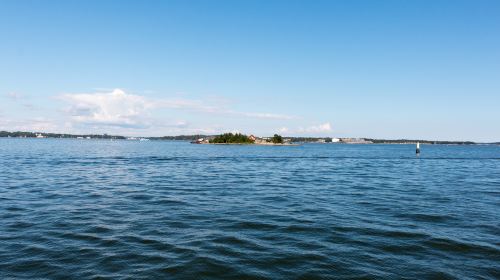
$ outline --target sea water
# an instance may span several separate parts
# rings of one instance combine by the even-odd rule
[[[186,142],[164,141],[123,141],[68,139],[0,139],[0,278],[51,279],[500,279],[500,146],[465,146],[421,145],[421,154],[417,158],[414,145],[305,144],[297,147],[193,145]]]

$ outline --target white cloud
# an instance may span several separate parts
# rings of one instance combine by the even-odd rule
[[[290,130],[286,127],[281,127],[279,130],[280,133],[288,133],[289,131]]]
[[[99,126],[110,126],[128,128],[147,128],[152,126],[156,122],[151,117],[151,111],[157,109],[167,109],[184,110],[206,114],[223,115],[238,117],[277,120],[289,120],[297,117],[279,114],[265,113],[241,112],[228,109],[222,106],[208,104],[201,100],[177,98],[150,99],[140,95],[127,93],[120,89],[116,89],[106,92],[66,94],[59,97],[69,105],[66,110],[70,115],[73,122],[80,124]],[[187,127],[187,124],[183,124],[182,127]]]
[[[329,133],[333,131],[332,126],[330,122],[327,122],[322,124],[314,125],[307,127],[300,127],[297,129],[290,129],[286,127],[282,127],[277,130],[281,133],[283,133],[288,135],[297,134],[310,134],[308,135],[320,134]]]
[[[152,107],[152,103],[147,100],[143,97],[138,95],[128,94],[118,88],[110,92],[98,93],[65,94],[60,97],[69,104],[67,111],[70,114],[73,121],[79,123],[96,125],[138,128],[144,128],[149,126],[147,119],[148,113],[148,109]]]
[[[304,131],[302,132],[311,133],[323,133],[330,132],[332,131],[332,127],[330,123],[328,122],[326,123],[321,124],[317,125],[315,125],[305,128],[298,129]]]
[[[49,119],[29,118],[14,120],[8,120],[4,117],[0,118],[0,127],[9,130],[43,131],[50,132],[85,133],[105,133],[125,135],[139,135],[143,136],[154,135],[201,134],[214,134],[237,129],[248,129],[249,122],[241,119],[254,119],[250,133],[256,133],[261,125],[267,126],[271,123],[281,122],[288,127],[280,127],[279,132],[287,135],[298,134],[319,134],[331,132],[332,128],[329,122],[307,127],[289,128],[292,120],[301,119],[296,116],[276,113],[239,111],[231,108],[231,104],[227,100],[211,99],[192,99],[178,96],[159,98],[150,98],[139,94],[127,92],[121,89],[102,90],[88,93],[66,93],[57,97],[67,105],[63,111],[66,115],[66,118]],[[21,104],[25,110],[33,111],[35,107],[23,101],[26,97],[13,92],[5,96]],[[221,121],[221,123],[215,125],[213,121]],[[43,107],[37,112],[44,112]]]
[[[270,123],[299,119],[299,117],[276,113],[239,111],[231,108],[231,103],[226,100],[213,99],[195,99],[177,96],[173,96],[161,98],[150,98],[140,94],[130,93],[121,89],[115,89],[86,93],[68,93],[57,96],[57,99],[66,103],[63,112],[65,116],[49,119],[35,119],[28,117],[36,108],[38,114],[44,114],[48,116],[57,112],[53,108],[49,111],[43,108],[39,108],[24,102],[20,102],[17,111],[21,108],[26,111],[25,118],[7,121],[7,110],[2,113],[6,116],[0,118],[0,129],[13,130],[18,130],[77,133],[104,133],[126,135],[139,135],[143,136],[154,135],[195,134],[214,134],[229,131],[235,128],[249,130],[249,122],[242,119],[253,119],[249,133],[256,133],[261,126],[268,127]],[[301,133],[296,129],[281,128],[280,133]],[[4,97],[25,100],[24,96],[13,93]],[[324,129],[321,125],[316,128],[302,129],[302,133]],[[280,125],[293,125],[288,122],[284,122]],[[267,133],[261,129],[260,133]]]

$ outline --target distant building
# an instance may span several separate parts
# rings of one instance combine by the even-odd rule
[[[255,141],[257,139],[254,135],[250,135],[249,137],[248,135],[248,139],[252,140],[250,141]]]
[[[200,138],[191,142],[193,144],[207,144],[209,143],[209,139],[207,138]]]
[[[367,140],[363,138],[340,138],[340,142],[344,143],[353,144],[369,144],[373,142]]]

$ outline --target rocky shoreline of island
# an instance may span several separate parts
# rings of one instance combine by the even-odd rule
[[[280,135],[276,134],[272,137],[257,137],[253,135],[247,135],[239,133],[225,133],[220,135],[209,137],[200,138],[190,142],[193,144],[200,144],[223,145],[250,145],[273,146],[297,146],[300,144],[292,143],[289,139],[285,139]]]
[[[243,146],[247,145],[258,146],[299,146],[302,144],[294,143],[254,143],[250,144],[240,143],[193,143],[193,144],[212,145],[238,145]]]

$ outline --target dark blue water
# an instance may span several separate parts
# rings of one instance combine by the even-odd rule
[[[422,146],[422,155],[417,159],[413,145],[305,145],[297,147],[229,146],[193,145],[183,142],[159,142],[38,139],[0,139],[0,278],[49,279],[467,279],[500,279],[500,146]]]

